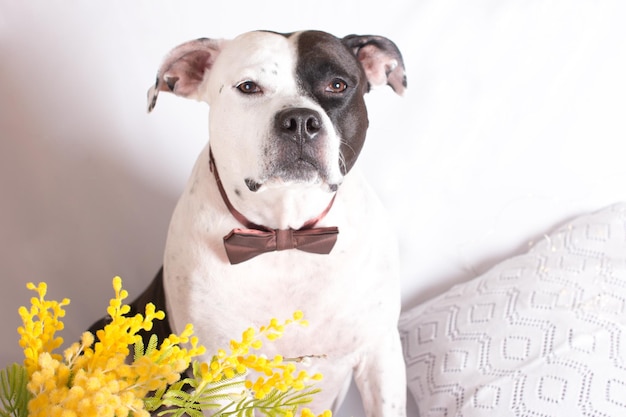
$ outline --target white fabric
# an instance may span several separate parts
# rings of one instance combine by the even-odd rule
[[[454,287],[440,296],[405,313],[401,321],[401,329],[411,391],[417,402],[421,417],[450,416],[476,417],[481,416],[626,416],[626,204],[617,204],[596,213],[579,217],[537,243],[527,254],[508,259],[476,279]]]

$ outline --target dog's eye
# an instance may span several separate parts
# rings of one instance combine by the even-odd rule
[[[261,89],[255,82],[251,81],[244,81],[236,85],[236,88],[241,92],[245,94],[255,94],[260,93],[263,91]]]
[[[326,92],[333,93],[341,93],[345,91],[348,87],[347,83],[344,80],[337,78],[335,79],[334,79],[329,83],[325,89]]]

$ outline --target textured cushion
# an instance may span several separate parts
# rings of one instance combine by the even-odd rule
[[[626,416],[626,204],[617,204],[598,212],[580,217],[543,239],[526,254],[506,260],[478,278],[454,287],[440,296],[403,314],[400,325],[408,373],[409,387],[418,405],[420,417],[449,416],[568,416]]]

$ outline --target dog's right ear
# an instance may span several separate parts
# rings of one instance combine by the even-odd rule
[[[204,79],[206,73],[212,66],[220,52],[225,41],[205,38],[195,40],[184,43],[174,48],[165,58],[158,71],[155,84],[148,91],[148,112],[152,111],[156,104],[157,98],[160,91],[171,92],[179,96],[190,98],[199,99],[198,90]]]
[[[349,35],[342,39],[344,44],[350,48],[361,64],[368,79],[370,85],[375,86],[387,84],[399,95],[403,94],[407,86],[406,72],[402,56],[397,46],[389,39],[385,37],[372,35]]]

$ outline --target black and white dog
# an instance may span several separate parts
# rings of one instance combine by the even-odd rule
[[[255,30],[231,40],[198,39],[173,48],[159,69],[156,83],[147,94],[151,111],[161,90],[209,103],[209,143],[199,156],[185,190],[173,214],[166,244],[163,270],[133,307],[140,312],[149,300],[166,310],[168,319],[161,331],[180,331],[190,322],[210,354],[238,338],[246,327],[264,324],[271,318],[289,318],[295,310],[302,310],[311,326],[304,328],[291,328],[276,342],[264,344],[263,353],[272,358],[276,353],[288,357],[325,355],[325,359],[313,360],[310,371],[324,374],[313,410],[338,409],[353,374],[369,417],[405,417],[405,370],[397,328],[400,300],[396,241],[384,209],[354,165],[365,141],[368,119],[364,96],[374,86],[387,85],[401,95],[407,86],[402,56],[392,41],[380,36],[348,36],[342,39],[318,30],[285,34]]]

